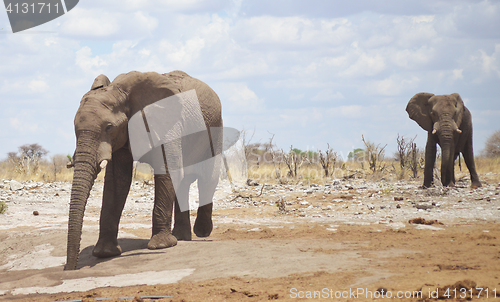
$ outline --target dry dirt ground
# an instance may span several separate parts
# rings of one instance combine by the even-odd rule
[[[222,183],[216,195],[214,218],[215,229],[210,237],[186,242],[165,250],[148,250],[146,246],[151,232],[152,186],[136,182],[133,186],[122,219],[119,241],[124,253],[119,257],[99,260],[90,255],[96,241],[102,184],[97,184],[87,205],[78,271],[64,271],[67,216],[70,184],[21,183],[22,189],[11,190],[7,180],[0,188],[0,200],[6,201],[9,207],[6,214],[0,215],[0,300],[29,301],[100,301],[175,301],[233,301],[294,300],[371,301],[389,298],[395,301],[429,301],[439,297],[462,301],[500,300],[500,185],[497,175],[482,175],[484,187],[474,190],[467,186],[471,183],[465,177],[452,189],[438,187],[425,190],[419,189],[420,182],[400,182],[368,181],[361,179],[331,180],[323,184],[240,186],[240,195],[231,193],[229,185]]]

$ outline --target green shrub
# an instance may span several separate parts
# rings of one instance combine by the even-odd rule
[[[0,214],[4,214],[7,209],[8,206],[7,205],[5,202],[6,201],[0,201]]]

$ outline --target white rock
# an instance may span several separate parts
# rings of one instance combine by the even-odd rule
[[[15,180],[12,180],[10,183],[10,190],[15,191],[22,190],[24,187],[24,185],[19,182]]]

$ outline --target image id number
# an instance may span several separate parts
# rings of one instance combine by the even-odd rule
[[[21,13],[26,14],[30,13],[35,14],[41,14],[43,13],[48,14],[52,13],[59,14],[59,3],[52,4],[48,3],[44,3],[38,2],[40,3],[14,3],[16,4],[9,3],[6,8],[6,10],[9,14],[12,13],[18,14]]]

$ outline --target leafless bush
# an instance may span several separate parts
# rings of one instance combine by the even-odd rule
[[[497,130],[488,138],[486,142],[484,151],[483,152],[486,157],[500,157],[500,130]]]
[[[54,177],[54,181],[57,181],[57,175],[62,169],[66,167],[66,163],[68,162],[68,157],[60,154],[56,154],[51,157],[52,172],[53,172]]]
[[[274,151],[272,141],[274,137],[274,134],[273,134],[269,142],[269,147],[271,159],[273,163],[275,169],[275,173],[276,179],[281,182],[281,167],[280,163],[281,161],[279,158],[279,156],[281,155]]]
[[[418,148],[415,142],[416,136],[412,139],[408,139],[398,134],[397,140],[398,150],[396,154],[396,159],[400,162],[400,166],[401,170],[398,178],[403,179],[406,172],[410,171],[413,178],[418,178],[418,171],[424,168],[424,155],[422,150]]]
[[[247,158],[247,163],[250,159],[250,156],[254,150],[259,148],[260,143],[251,143],[252,140],[255,133],[255,131],[253,131],[251,135],[248,134],[248,130],[243,129],[240,133],[242,140],[242,142],[244,147],[245,155],[246,160]]]
[[[325,175],[327,178],[330,174],[330,168],[334,168],[337,161],[338,155],[334,150],[330,148],[329,144],[327,144],[327,152],[326,150],[324,154],[321,150],[318,151],[319,155],[319,162],[324,171]]]
[[[283,159],[289,170],[288,175],[288,176],[296,178],[295,177],[297,176],[297,172],[300,167],[305,162],[303,161],[307,158],[294,150],[292,145],[288,154],[285,154],[282,149],[283,157]]]
[[[409,167],[413,178],[417,178],[418,176],[418,171],[424,169],[425,164],[424,155],[424,151],[418,148],[417,147],[416,143],[412,143],[410,147],[409,154],[410,152],[410,160]]]
[[[362,136],[362,140],[365,146],[365,155],[367,158],[370,170],[374,173],[383,171],[385,169],[385,165],[381,164],[384,158],[385,151],[386,145],[382,148],[379,143],[377,146],[376,144],[365,140],[363,134]]]

